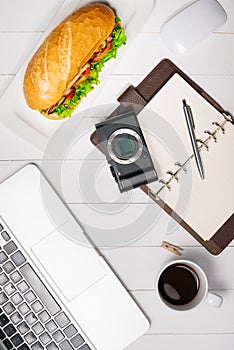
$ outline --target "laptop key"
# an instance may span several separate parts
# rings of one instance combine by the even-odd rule
[[[9,319],[8,318],[5,314],[1,314],[0,317],[0,326],[1,328],[8,324],[9,323]]]
[[[50,318],[50,316],[47,311],[44,310],[38,314],[38,316],[42,323],[43,323],[47,322]]]
[[[29,286],[28,285],[25,281],[21,281],[18,285],[17,283],[17,286],[20,292],[23,293],[25,293],[28,289],[29,291]]]
[[[40,300],[39,302],[38,300],[34,302],[31,306],[34,312],[36,313],[40,312],[43,308],[43,306],[40,302]]]
[[[8,260],[8,258],[6,254],[4,253],[6,252],[1,251],[0,254],[0,264],[2,264]]]
[[[30,325],[34,324],[37,320],[37,319],[36,315],[32,312],[30,312],[25,318],[28,324]]]
[[[1,329],[0,330],[0,340],[3,340],[5,337],[5,335]]]
[[[44,348],[41,344],[40,342],[37,342],[32,345],[32,350],[43,350]]]
[[[8,298],[4,292],[0,292],[0,305],[1,305],[5,304],[8,300]]]
[[[18,293],[16,293],[12,296],[11,297],[12,302],[16,305],[20,304],[23,300],[22,296],[17,292]]]
[[[1,273],[3,274],[0,274],[0,286],[4,286],[8,281],[9,283],[9,279],[5,273]]]
[[[74,326],[75,325],[70,325],[63,330],[67,337],[70,338],[75,335],[78,331],[77,330]]]
[[[21,266],[25,261],[26,263],[26,259],[23,254],[19,251],[16,252],[12,255],[11,256],[12,261],[14,262],[17,267]]]
[[[52,333],[53,332],[58,328],[56,324],[53,320],[50,320],[49,322],[45,324],[45,326],[48,331],[48,332]]]
[[[78,349],[80,350],[91,350],[91,348],[86,344],[84,345],[83,346]]]
[[[12,283],[7,284],[6,287],[5,285],[3,289],[4,289],[6,294],[10,296],[11,295],[15,292],[16,292],[16,289]]]
[[[3,308],[6,314],[9,315],[14,311],[16,310],[15,306],[10,302],[9,302],[3,306]]]
[[[29,328],[27,324],[23,321],[23,322],[18,325],[17,328],[18,330],[22,335],[28,332],[29,330]]]
[[[5,332],[7,336],[11,337],[12,335],[16,333],[16,331],[15,327],[11,324],[7,325],[4,329],[4,333]]]
[[[73,348],[67,340],[66,340],[61,343],[59,345],[62,350],[73,350]]]
[[[6,349],[10,350],[13,349],[13,346],[9,339],[5,339],[3,342],[4,346],[5,344]]]
[[[25,335],[24,337],[26,341],[29,345],[35,342],[37,338],[36,337],[33,333],[33,332],[30,331],[30,332]]]
[[[57,346],[54,342],[51,343],[46,346],[46,349],[48,350],[58,350],[59,348]]]
[[[18,309],[22,315],[23,315],[27,314],[30,310],[29,305],[24,302],[18,306]]]
[[[18,247],[17,246],[13,241],[11,241],[9,242],[3,246],[3,248],[9,256],[11,254],[16,250],[17,250]]]
[[[32,328],[36,335],[37,335],[41,334],[44,330],[44,328],[40,322],[37,322],[36,324],[32,326]]]
[[[10,240],[10,238],[9,234],[5,231],[4,231],[0,233],[2,234],[1,235],[2,237],[6,242]]]
[[[58,324],[61,328],[63,328],[69,324],[70,322],[69,318],[68,318],[64,312],[62,312],[57,316],[56,315],[55,319]]]
[[[20,350],[30,350],[30,349],[27,344],[23,344],[17,349]]]
[[[85,342],[83,338],[80,334],[77,334],[75,337],[70,340],[72,344],[75,348],[77,348]]]
[[[14,271],[15,269],[15,267],[11,261],[7,261],[9,262],[6,262],[3,266],[4,271],[8,274]]]
[[[15,324],[17,324],[21,322],[22,320],[22,318],[18,312],[16,312],[10,316],[11,321]]]
[[[39,336],[40,341],[45,345],[51,341],[52,340],[48,333],[46,332],[45,332]]]
[[[20,271],[25,278],[29,284],[34,290],[48,310],[52,315],[53,316],[58,313],[61,309],[61,308],[52,296],[44,284],[33,269],[30,264],[27,263],[21,267]]]
[[[16,346],[18,346],[23,343],[23,341],[22,337],[18,334],[14,335],[11,339],[12,343]]]
[[[22,277],[18,271],[13,272],[10,276],[11,280],[15,283],[19,282],[22,278]]]
[[[64,337],[63,333],[59,330],[56,331],[56,332],[52,334],[53,337],[56,342],[59,343],[62,339],[63,341]]]
[[[29,303],[33,302],[36,298],[36,296],[32,291],[28,291],[24,296],[27,302]]]
[[[5,242],[6,240],[6,242],[10,241],[11,238],[6,231],[3,231],[1,234],[1,235]],[[6,246],[3,246],[3,249],[6,249],[4,247]]]

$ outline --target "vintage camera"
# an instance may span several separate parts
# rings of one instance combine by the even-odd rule
[[[158,178],[150,155],[136,115],[133,110],[131,110],[117,115],[95,125],[100,144],[99,145],[104,153],[110,166],[111,171],[119,187],[120,192],[124,192],[143,185],[157,180]]]

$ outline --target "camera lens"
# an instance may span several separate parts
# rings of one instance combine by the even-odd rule
[[[135,155],[138,148],[138,144],[136,139],[131,135],[127,134],[124,134],[116,136],[112,142],[112,149],[115,154],[119,159],[125,160]]]
[[[109,155],[115,162],[122,164],[130,164],[136,161],[141,155],[143,148],[142,140],[139,135],[135,130],[126,128],[121,128],[123,129],[118,129],[114,131],[108,139],[107,148]]]

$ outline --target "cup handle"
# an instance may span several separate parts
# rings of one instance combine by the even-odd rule
[[[222,305],[223,301],[223,300],[222,296],[218,295],[214,293],[208,292],[205,300],[205,303],[209,305],[210,306],[217,308],[218,308]]]

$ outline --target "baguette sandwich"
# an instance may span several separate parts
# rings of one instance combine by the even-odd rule
[[[52,119],[63,119],[71,115],[82,99],[88,92],[92,90],[95,84],[99,84],[99,74],[106,61],[116,56],[117,51],[120,46],[126,43],[126,37],[119,18],[115,16],[113,10],[105,5],[96,3],[87,5],[77,10],[69,16],[52,31],[39,48],[30,61],[26,69],[23,85],[24,95],[27,103],[29,107],[35,110],[39,110],[45,117]]]

